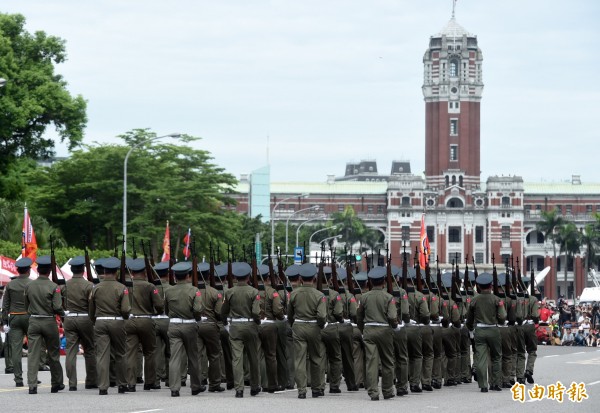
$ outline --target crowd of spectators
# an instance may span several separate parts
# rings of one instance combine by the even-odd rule
[[[540,305],[540,322],[537,333],[539,344],[550,345],[600,347],[600,311],[598,303],[572,305],[564,300],[560,299],[555,306],[554,302],[543,300]]]

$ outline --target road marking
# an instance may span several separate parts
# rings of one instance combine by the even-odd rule
[[[575,353],[571,353],[574,354],[584,354],[587,352],[577,352]]]
[[[560,355],[547,355],[549,356],[544,356],[544,358],[548,358],[557,357]]]
[[[592,382],[587,384],[589,386],[593,385],[598,384],[600,383],[600,379],[599,381]]]
[[[426,406],[426,408],[436,409],[440,408],[437,406]]]
[[[161,411],[164,409],[150,409],[152,410],[147,410],[131,412],[129,413],[147,413],[152,412]]]

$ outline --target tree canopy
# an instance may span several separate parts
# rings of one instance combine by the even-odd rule
[[[62,141],[67,141],[69,149],[73,149],[80,145],[87,121],[85,100],[80,95],[73,97],[67,89],[67,83],[60,74],[55,72],[55,65],[66,61],[66,50],[64,40],[41,31],[31,34],[24,29],[25,19],[21,14],[0,14],[0,77],[6,79],[6,84],[0,90],[0,172],[5,173],[16,158],[21,157],[35,159],[46,158],[54,154],[54,141],[43,135],[50,123],[54,125]]]

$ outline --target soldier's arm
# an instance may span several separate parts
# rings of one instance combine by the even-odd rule
[[[191,291],[193,295],[192,304],[192,309],[194,317],[198,322],[201,318],[201,315],[204,310],[204,306],[203,302],[202,293],[199,289],[195,288],[191,289]]]
[[[409,324],[410,322],[410,311],[408,295],[406,292],[405,292],[401,294],[400,300],[401,316],[402,320],[405,324]]]
[[[229,314],[230,310],[230,308],[229,299],[231,294],[230,293],[231,290],[227,290],[229,291],[225,292],[223,303],[221,309],[221,320],[225,326],[226,324],[227,326],[227,318]]]
[[[396,328],[398,325],[398,319],[396,303],[396,299],[393,297],[388,297],[387,314],[387,315],[388,322],[392,328]]]
[[[292,326],[295,319],[294,299],[294,296],[290,296],[287,306],[287,310],[288,322]]]
[[[459,328],[460,328],[461,323],[461,319],[459,309],[457,303],[452,302],[452,306],[450,311],[451,317],[451,321],[454,327]]]
[[[278,320],[282,320],[284,318],[284,314],[283,307],[280,295],[277,291],[273,291],[272,296],[272,309],[274,317]]]
[[[474,328],[475,314],[475,304],[476,300],[472,300],[469,307],[467,314],[466,326],[471,332]]]
[[[124,319],[128,319],[130,314],[131,308],[130,300],[129,295],[129,290],[126,286],[121,294],[120,307],[120,312],[122,316]]]
[[[149,286],[151,297],[153,307],[154,307],[156,315],[157,314],[162,314],[164,309],[164,301],[157,287],[152,285]]]
[[[27,286],[24,291],[24,305],[26,312],[29,312],[29,305],[30,305],[28,297],[28,286]]]
[[[222,319],[221,315],[223,303],[223,297],[221,293],[217,291],[213,294],[215,295],[214,310],[215,316],[218,321]]]
[[[322,328],[324,327],[326,323],[327,311],[327,299],[323,294],[322,296],[318,301],[317,310],[317,324]]]
[[[357,307],[356,298],[352,295],[350,295],[350,298],[348,304],[348,308],[349,318],[355,323],[356,323],[357,311]]]
[[[430,314],[430,320],[434,322],[439,322],[440,312],[440,301],[438,297],[434,294],[431,295]]]
[[[333,304],[333,309],[332,313],[335,318],[339,323],[343,323],[343,304],[341,295],[337,294],[335,300]]]
[[[8,315],[10,304],[10,298],[9,287],[7,286],[4,291],[2,307],[2,318],[1,323],[5,325],[8,324]]]
[[[536,297],[531,297],[530,299],[532,304],[530,308],[530,316],[534,323],[534,324],[538,324],[539,322],[539,303]]]
[[[96,315],[95,294],[95,290],[91,290],[88,301],[88,310],[89,316],[93,323],[95,323],[96,319]]]
[[[62,295],[61,290],[59,286],[55,286],[53,293],[52,300],[52,307],[53,313],[63,317],[65,316],[65,312],[64,312]]]
[[[427,300],[425,296],[423,296],[420,303],[419,304],[419,321],[420,323],[425,325],[429,325],[430,321],[430,316],[429,307],[427,303]]]
[[[260,295],[258,290],[254,290],[254,296],[252,304],[252,317],[254,321],[256,324],[260,324],[262,316],[262,308],[261,303],[262,299]]]
[[[363,302],[361,301],[360,300],[357,306],[357,326],[361,332],[362,333],[363,332],[364,324],[364,315],[365,317]],[[361,300],[363,299],[362,297]]]
[[[500,299],[496,299],[497,316],[497,320],[499,325],[503,325],[506,320],[506,314],[507,316],[506,309],[504,304],[504,300]]]

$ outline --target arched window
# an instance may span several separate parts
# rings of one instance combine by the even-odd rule
[[[448,200],[447,204],[447,208],[462,208],[464,207],[464,203],[463,202],[460,198],[452,198]]]
[[[463,176],[459,176],[459,187],[463,187]]]
[[[452,185],[456,185],[456,177],[454,174],[452,177]]]
[[[447,188],[449,185],[449,177],[447,174],[445,177],[445,184]]]
[[[449,66],[450,74],[449,72],[450,77],[458,77],[459,75],[459,63],[457,59],[452,59]]]

